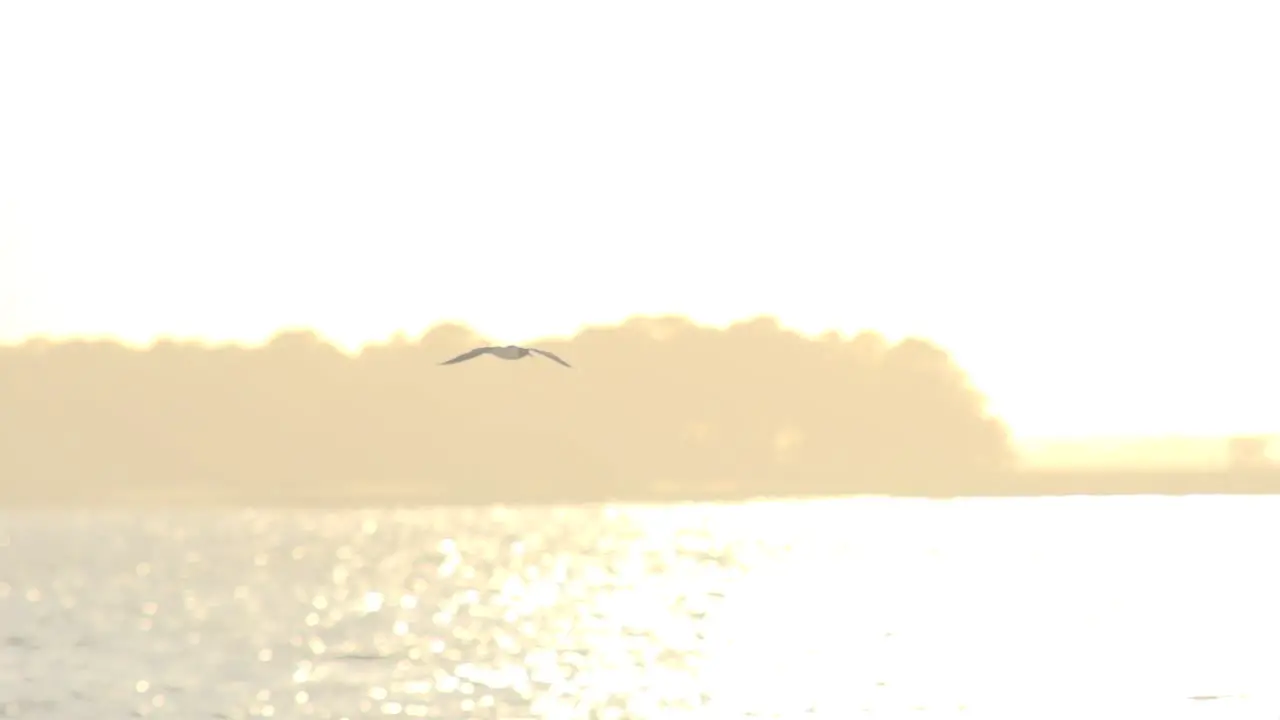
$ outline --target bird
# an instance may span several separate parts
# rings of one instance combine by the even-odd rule
[[[448,365],[466,361],[484,354],[489,354],[504,360],[518,360],[534,354],[543,356],[566,367],[572,367],[571,365],[553,353],[538,349],[509,345],[500,347],[478,347],[439,364]]]

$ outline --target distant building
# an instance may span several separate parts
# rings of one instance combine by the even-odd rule
[[[1263,435],[1261,436],[1239,436],[1230,438],[1228,442],[1228,464],[1231,469],[1258,469],[1271,467],[1272,463],[1268,455],[1268,450],[1272,437]]]

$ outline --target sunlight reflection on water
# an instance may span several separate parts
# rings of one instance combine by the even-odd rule
[[[8,512],[0,515],[0,711],[24,717],[412,717],[451,718],[900,717],[1280,717],[1280,622],[1272,553],[1280,544],[1277,499],[1205,497],[938,501],[869,499],[669,507],[493,508],[327,512]],[[1232,695],[1222,700],[1190,701],[1194,695]]]

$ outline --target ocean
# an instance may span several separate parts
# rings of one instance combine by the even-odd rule
[[[1022,498],[943,500],[860,498],[714,505],[322,510],[4,510],[0,512],[0,717],[43,718],[593,718],[1131,718],[1280,718],[1280,497],[1187,496]]]

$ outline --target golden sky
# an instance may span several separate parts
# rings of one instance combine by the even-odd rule
[[[1280,94],[1280,7],[1273,2],[854,3],[656,2],[639,3],[4,3],[0,17],[0,339],[35,334],[112,334],[142,341],[159,334],[256,340],[283,326],[308,325],[347,345],[456,318],[506,343],[643,313],[680,313],[715,324],[766,312],[804,331],[873,329],[932,338],[951,350],[1020,436],[1280,431],[1280,274],[1274,252],[1280,239]]]

